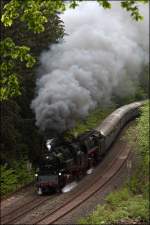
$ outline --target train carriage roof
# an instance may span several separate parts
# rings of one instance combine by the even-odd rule
[[[129,111],[133,109],[135,109],[142,105],[142,103],[140,102],[134,102],[136,103],[132,103],[121,107],[116,110],[107,117],[95,130],[101,133],[102,136],[106,136],[111,133],[111,132],[115,126],[117,126],[118,123],[123,116]]]

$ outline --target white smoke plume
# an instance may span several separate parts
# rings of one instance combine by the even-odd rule
[[[47,129],[58,132],[62,132],[74,126],[76,119],[85,117],[93,109],[98,105],[102,105],[110,102],[112,91],[120,92],[121,95],[134,92],[133,81],[137,80],[142,70],[143,66],[148,63],[149,53],[148,38],[148,5],[139,7],[144,17],[144,21],[140,22],[133,21],[129,14],[120,7],[120,2],[112,2],[113,6],[111,10],[106,10],[99,6],[97,2],[83,2],[75,9],[69,9],[60,17],[64,21],[65,27],[66,35],[61,43],[52,45],[49,50],[42,53],[41,58],[41,64],[39,77],[37,80],[37,95],[32,102],[32,108],[35,112],[36,118],[36,125],[43,130]],[[122,83],[121,88],[118,86]]]

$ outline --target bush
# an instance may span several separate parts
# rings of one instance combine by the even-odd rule
[[[147,158],[148,160],[149,153],[148,155],[149,151],[149,105],[148,103],[144,105],[141,110],[142,110],[141,117],[136,121],[138,121],[137,128],[139,134],[137,138],[137,143],[142,156],[144,157],[142,158]],[[149,161],[147,160],[146,160],[147,162]]]
[[[18,162],[14,162],[14,165],[17,176],[17,178],[19,182],[19,184],[20,184],[22,185],[27,183],[33,180],[33,171],[28,171],[27,166],[27,162],[22,160]]]
[[[79,222],[81,224],[110,224],[115,223],[123,219],[124,220],[132,219],[135,220],[143,221],[147,222],[149,219],[149,204],[148,200],[144,200],[142,196],[134,196],[130,195],[130,194],[126,188],[124,189],[110,194],[107,198],[107,202],[106,204],[101,206],[99,205],[96,209],[89,217],[81,219]]]
[[[137,219],[141,221],[141,220],[144,221],[148,221],[149,217],[149,204],[148,200],[143,199],[143,196],[134,196],[133,198],[129,199],[129,201],[127,203],[127,210],[129,213],[129,217],[135,219]]]
[[[135,174],[131,179],[129,186],[134,193],[137,194],[142,193],[145,195],[143,196],[148,196],[149,190],[148,191],[149,175],[149,104],[147,103],[142,107],[141,112],[141,117],[138,118],[136,128],[137,132],[136,137],[137,135],[136,142],[137,143],[133,142],[132,143],[133,148],[136,148],[140,160],[138,168]],[[132,134],[130,129],[129,134],[132,137],[131,134]],[[132,138],[129,139],[131,139],[132,142]]]
[[[7,193],[14,191],[16,189],[17,181],[17,177],[14,170],[12,169],[8,169],[7,166],[1,166],[1,175],[0,179],[1,185],[1,195],[5,195]]]
[[[15,191],[16,190],[20,187],[26,184],[31,182],[32,181],[34,177],[33,175],[33,171],[28,171],[27,166],[27,162],[23,160],[19,161],[14,161],[11,166],[12,167],[9,167],[5,165],[1,165],[1,180],[0,178],[1,184],[1,194],[2,196]]]
[[[111,206],[115,207],[114,206],[116,207],[119,206],[122,201],[127,201],[131,194],[127,188],[123,188],[122,190],[110,193],[106,198],[107,204],[108,202]]]

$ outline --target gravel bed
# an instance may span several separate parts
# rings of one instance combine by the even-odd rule
[[[90,186],[93,181],[98,177],[104,173],[108,164],[112,162],[112,160],[117,153],[119,148],[121,148],[122,145],[125,144],[124,141],[120,141],[120,140],[116,143],[118,143],[118,148],[115,147],[115,143],[111,151],[108,152],[108,153],[100,164],[94,169],[93,174],[89,175],[86,175],[71,192],[61,194],[48,202],[32,211],[30,214],[28,214],[19,220],[17,220],[16,219],[15,224],[31,224],[31,220],[33,225],[37,220],[45,216],[53,210],[62,204],[71,197],[75,194],[76,194],[80,191],[84,190],[86,187]]]
[[[17,207],[21,205],[22,203],[22,201],[24,201],[28,200],[28,196],[30,199],[31,195],[32,197],[35,196],[35,189],[33,183],[32,185],[25,187],[21,190],[16,192],[16,193],[6,199],[1,201],[1,210],[2,212],[8,209],[14,209],[14,206],[18,206]]]
[[[111,192],[119,189],[131,178],[129,177],[133,175],[138,163],[139,159],[137,154],[132,149],[132,153],[131,155],[127,161],[121,169],[117,175],[118,176],[113,177],[111,181],[109,181],[108,185],[103,188],[99,191],[97,192],[90,198],[76,209],[75,209],[65,216],[56,222],[56,224],[78,224],[80,218],[86,217],[87,216],[95,210],[98,204],[104,204],[105,202],[105,197]],[[124,130],[124,131],[117,141],[111,149],[111,152],[115,151],[115,152],[120,148],[120,144],[122,144],[122,147],[130,148],[130,146],[127,142],[126,138],[122,138],[122,135],[124,135],[127,129]],[[132,167],[131,169],[127,166],[131,163]]]
[[[56,224],[78,224],[80,218],[86,217],[87,216],[95,210],[98,204],[104,204],[105,202],[105,197],[111,192],[120,188],[125,182],[128,179],[129,175],[127,171],[127,164],[125,164],[122,168],[117,175],[117,178],[116,176],[112,178],[112,180],[104,187],[99,191],[97,192],[90,198],[76,209],[75,209],[61,219],[56,222]]]

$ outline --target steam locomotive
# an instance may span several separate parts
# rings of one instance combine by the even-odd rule
[[[140,110],[139,109],[143,104],[143,102],[135,102],[130,104],[123,106],[119,108],[112,113],[96,128],[90,131],[85,133],[77,138],[71,141],[71,142],[58,139],[47,139],[45,146],[45,153],[42,158],[37,172],[35,175],[37,178],[36,186],[38,194],[42,194],[51,190],[60,191],[67,184],[75,180],[80,178],[88,170],[94,166],[100,161],[111,145],[124,125],[135,117],[139,115]]]

